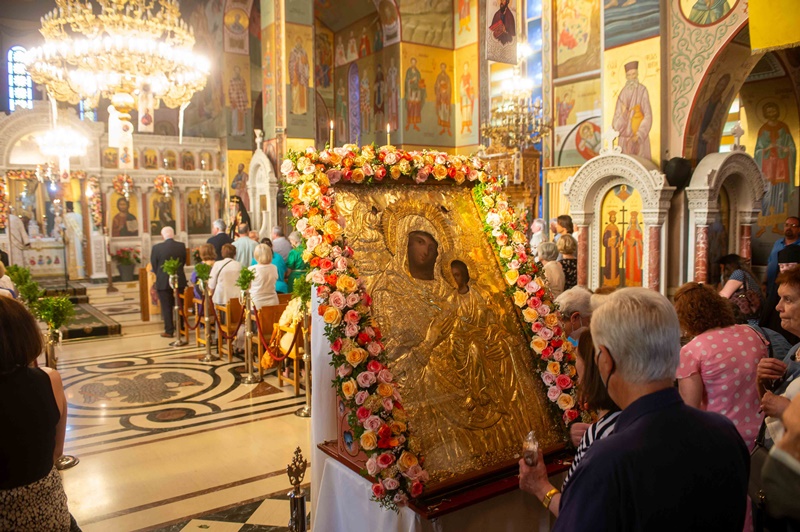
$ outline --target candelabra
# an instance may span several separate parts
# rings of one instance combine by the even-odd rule
[[[520,77],[517,68],[513,77],[505,82],[502,88],[502,100],[491,109],[491,117],[481,126],[481,133],[484,138],[490,140],[493,145],[510,150],[520,150],[541,140],[551,130],[551,125],[543,116],[543,109],[541,100],[532,98],[532,83],[529,79]]]

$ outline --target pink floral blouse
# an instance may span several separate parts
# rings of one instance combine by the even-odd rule
[[[758,433],[762,418],[756,384],[756,370],[758,362],[761,358],[768,356],[768,348],[757,332],[747,325],[735,325],[727,328],[710,330],[697,336],[681,349],[680,363],[677,372],[677,379],[686,378],[696,373],[700,374],[704,387],[704,395],[701,405],[702,409],[724,415],[732,421],[750,449]]]

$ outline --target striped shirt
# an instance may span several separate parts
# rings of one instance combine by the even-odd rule
[[[565,490],[568,482],[584,455],[595,440],[604,438],[613,432],[620,410],[608,413],[589,427],[584,434],[578,447],[572,464],[563,483],[561,491]]]

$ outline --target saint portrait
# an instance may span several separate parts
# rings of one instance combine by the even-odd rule
[[[492,14],[491,18],[487,18],[487,59],[504,63],[517,64],[517,49],[516,9],[516,3],[509,0],[496,0],[487,3],[487,9],[493,9],[488,12]]]
[[[159,235],[162,229],[168,226],[177,231],[176,222],[174,211],[175,200],[174,196],[166,197],[164,194],[154,193],[151,195],[150,216],[150,234],[154,236]]]
[[[122,195],[113,192],[111,199],[111,210],[110,214],[111,220],[111,237],[134,237],[139,236],[138,221],[135,215],[137,208],[136,197],[132,195],[127,199]]]
[[[771,99],[760,104],[760,118],[764,121],[757,132],[757,139],[754,151],[754,158],[767,181],[767,191],[762,200],[762,215],[767,223],[772,224],[774,233],[782,233],[780,225],[788,209],[790,184],[794,184],[796,167],[797,147],[789,126],[782,120],[781,107],[777,101]],[[763,230],[758,233],[759,237]]]
[[[699,26],[708,26],[716,23],[728,14],[736,3],[736,0],[681,0],[680,4],[682,12],[686,19],[692,23]]]
[[[626,82],[618,95],[612,121],[612,128],[619,133],[618,144],[624,154],[637,156],[651,160],[650,133],[653,123],[653,116],[648,89],[638,80],[639,70],[639,61],[632,61],[624,64]]]
[[[644,229],[641,216],[642,204],[640,193],[633,187],[627,184],[622,184],[614,187],[605,194],[601,207],[600,260],[601,285],[616,287],[640,287],[643,283]]]
[[[408,130],[411,126],[415,131],[420,131],[419,125],[422,119],[422,110],[426,97],[426,89],[425,82],[417,65],[417,59],[413,57],[410,60],[410,64],[405,73],[404,88],[406,108],[406,124],[405,129]]]
[[[294,46],[289,54],[289,64],[288,64],[291,93],[291,100],[290,113],[298,115],[305,115],[308,111],[308,93],[310,74],[310,69],[308,55],[303,46],[303,42],[301,37],[297,36],[294,43]]]

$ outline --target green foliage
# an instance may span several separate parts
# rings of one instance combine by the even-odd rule
[[[114,253],[113,258],[118,264],[123,265],[129,265],[138,264],[141,262],[140,258],[140,254],[138,250],[134,248],[120,248]]]
[[[180,259],[176,258],[172,258],[167,260],[162,266],[162,271],[170,275],[176,275],[181,267],[181,263]]]
[[[305,277],[299,277],[295,279],[292,290],[292,294],[294,298],[300,298],[305,309],[310,301],[311,297],[311,293],[312,285]]]
[[[57,330],[71,321],[75,314],[74,307],[67,296],[60,296],[58,297],[47,297],[40,299],[36,305],[35,313],[40,320],[46,323],[51,330]]]
[[[28,283],[32,281],[31,273],[30,273],[29,269],[16,265],[11,265],[6,268],[6,273],[14,284],[18,287]]]
[[[239,276],[235,284],[242,290],[249,290],[252,282],[255,276],[254,272],[248,268],[243,268],[240,272]]]
[[[195,265],[195,271],[197,275],[197,279],[206,282],[208,281],[212,267],[204,262],[200,262]]]
[[[42,296],[44,292],[39,286],[37,282],[33,280],[29,269],[16,265],[11,265],[6,269],[6,273],[15,285],[20,298],[31,311],[35,312],[35,308],[38,301]]]

